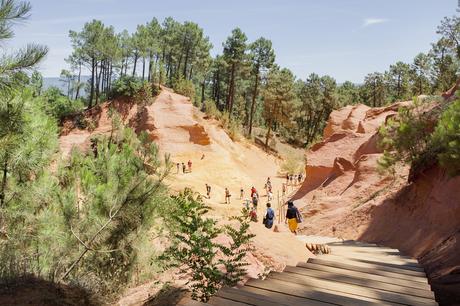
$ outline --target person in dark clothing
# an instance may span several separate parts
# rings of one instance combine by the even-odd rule
[[[275,217],[275,213],[273,209],[271,208],[271,204],[269,203],[266,204],[267,208],[267,211],[265,216],[263,220],[263,224],[264,224],[266,228],[271,229],[273,225]]]
[[[297,235],[297,232],[296,232],[298,224],[300,214],[297,208],[296,206],[295,208],[293,201],[288,201],[288,208],[286,212],[286,220],[288,224],[289,228],[291,232]]]
[[[184,175],[186,172],[186,166],[183,162],[182,164],[182,168]]]
[[[211,187],[210,185],[206,184],[206,190],[208,199],[210,199]]]

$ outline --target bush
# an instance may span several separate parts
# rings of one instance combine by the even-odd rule
[[[218,120],[221,118],[222,114],[218,109],[215,102],[212,100],[206,100],[203,107],[205,112],[209,118],[217,119]]]
[[[388,122],[379,129],[380,138],[379,145],[384,151],[384,156],[380,159],[379,164],[381,168],[386,169],[390,168],[398,162],[402,162],[411,164],[416,163],[424,156],[426,151],[430,147],[432,127],[431,120],[427,113],[423,112],[421,103],[414,100],[414,105],[410,107],[403,107],[399,109],[397,117],[388,119]]]
[[[449,106],[447,110],[442,115],[433,134],[433,143],[440,148],[441,153],[438,154],[438,158],[441,166],[447,170],[449,174],[453,176],[460,174],[460,100],[457,100]]]
[[[193,82],[190,80],[184,79],[183,77],[179,77],[174,83],[173,90],[179,94],[189,97],[192,102],[194,101],[195,93],[195,88]]]
[[[296,156],[292,154],[289,154],[285,159],[281,166],[281,170],[285,173],[290,174],[303,173],[305,168],[305,163],[301,156]]]
[[[241,129],[241,125],[239,121],[235,118],[230,119],[228,112],[224,112],[221,116],[220,118],[220,122],[222,126],[226,131],[229,136],[233,141],[237,141],[241,139],[241,135],[240,131]]]
[[[112,91],[110,96],[113,98],[119,97],[121,96],[134,97],[137,92],[144,86],[143,82],[139,79],[135,77],[131,76],[122,76],[113,83]]]
[[[50,87],[45,91],[39,99],[41,99],[46,113],[52,116],[57,119],[60,119],[68,115],[73,114],[79,112],[84,109],[84,104],[81,99],[75,100],[71,100],[61,92],[59,88],[55,87]]]
[[[234,286],[241,280],[246,273],[245,267],[249,264],[244,261],[246,254],[250,249],[249,244],[254,235],[248,233],[249,223],[247,211],[242,211],[241,216],[229,219],[237,222],[237,226],[226,225],[222,228],[218,226],[216,221],[206,216],[210,208],[203,203],[201,196],[194,194],[189,188],[174,198],[176,210],[170,214],[171,220],[167,220],[167,224],[171,224],[172,236],[170,240],[171,244],[160,257],[167,267],[179,268],[181,273],[191,276],[187,283],[192,292],[192,299],[207,302],[223,285]],[[217,244],[215,239],[221,234],[227,236],[230,241],[229,245]]]

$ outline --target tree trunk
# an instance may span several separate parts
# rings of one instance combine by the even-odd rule
[[[231,75],[229,85],[227,100],[227,110],[229,113],[229,118],[231,118],[231,115],[233,107],[233,103],[234,87],[234,79],[235,69],[235,65],[233,62],[231,70]]]
[[[152,60],[153,56],[152,52],[150,52],[149,57],[148,73],[148,82],[151,82],[151,78],[152,64]]]
[[[145,78],[145,65],[146,67],[145,63],[146,65],[145,59],[145,55],[143,58],[142,74],[142,79],[144,82]]]
[[[99,95],[100,91],[99,91],[101,75],[102,71],[102,63],[101,66],[99,73],[97,77],[96,92],[96,105],[98,104],[99,100]],[[97,66],[96,64],[96,68],[97,70]],[[97,71],[96,69],[96,73],[97,75]]]
[[[248,133],[250,137],[252,134],[253,117],[254,115],[256,101],[258,88],[259,78],[259,69],[257,69],[255,83],[252,100],[250,114],[249,127],[249,131]]]
[[[95,60],[96,59],[92,58],[92,62],[91,77],[91,83],[90,96],[88,108],[91,108],[94,96],[94,92],[95,74]]]
[[[79,68],[78,79],[77,83],[76,94],[75,99],[77,100],[79,96],[80,85],[81,81],[81,66],[82,66],[80,62],[79,64]]]
[[[268,123],[268,130],[266,135],[265,146],[266,150],[268,150],[268,144],[269,140],[272,127],[272,119],[270,119]]]
[[[134,65],[132,74],[133,78],[136,74],[136,70],[138,58],[138,54],[136,50],[134,57]]]
[[[7,180],[8,168],[8,154],[6,154],[4,163],[3,168],[3,174],[1,187],[0,194],[0,207],[1,209],[4,205],[5,201],[5,193]]]
[[[201,90],[201,102],[202,106],[204,105],[205,95],[205,90],[206,78],[204,78],[202,83]]]

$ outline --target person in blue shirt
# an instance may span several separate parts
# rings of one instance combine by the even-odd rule
[[[272,204],[268,203],[265,205],[267,206],[267,210],[266,214],[264,218],[264,222],[263,222],[266,228],[271,229],[273,225],[275,217],[275,213],[273,209],[272,210],[271,205]]]

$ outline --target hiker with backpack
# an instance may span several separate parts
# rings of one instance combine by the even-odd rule
[[[297,230],[298,224],[302,222],[303,221],[300,213],[296,206],[294,205],[293,201],[288,201],[288,208],[286,212],[286,221],[288,224],[290,231],[296,235],[297,235]]]
[[[265,217],[263,219],[263,224],[264,224],[266,228],[271,229],[273,225],[275,217],[275,213],[273,209],[271,208],[271,204],[269,203],[266,204],[267,208],[267,209]]]

